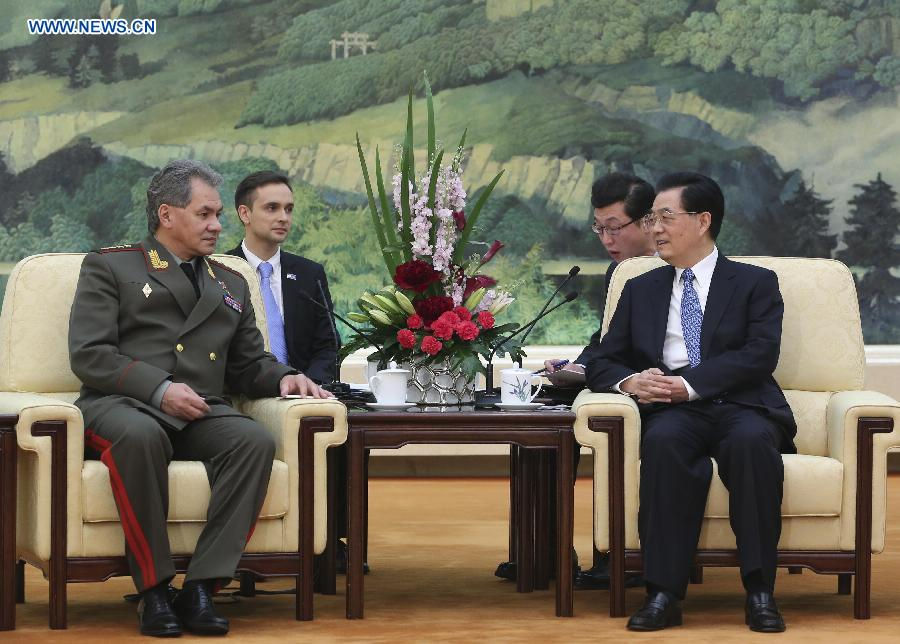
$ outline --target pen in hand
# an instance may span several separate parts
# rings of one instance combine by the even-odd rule
[[[554,369],[558,369],[557,370],[566,365],[571,361],[568,360],[561,360],[557,361],[552,362]],[[535,375],[539,375],[544,373],[548,370],[546,367],[532,373]]]

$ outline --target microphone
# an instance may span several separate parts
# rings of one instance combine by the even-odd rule
[[[328,307],[327,307],[314,298],[300,291],[300,296],[304,299],[329,313],[330,315],[339,320],[368,341],[370,345],[376,348],[383,360],[386,355],[382,346],[375,341],[370,334],[363,331],[355,325]]]
[[[568,293],[563,301],[548,309],[542,312],[533,320],[514,331],[503,338],[493,346],[487,360],[485,378],[485,397],[489,396],[489,392],[493,390],[493,376],[492,359],[498,349],[499,349],[508,341],[517,335],[528,329],[534,324],[564,305],[569,303],[577,298],[579,294],[574,291]]]
[[[339,356],[340,344],[340,340],[334,319],[334,313],[330,305],[323,286],[321,280],[317,279],[316,282],[323,305],[328,315],[330,329],[332,334],[335,352],[335,361],[332,382],[322,387],[336,395],[342,395],[350,393],[351,388],[349,384],[341,382],[340,377],[340,371],[341,361]]]
[[[522,338],[520,343],[524,345],[525,341],[537,322],[558,294],[566,285],[570,281],[580,272],[580,267],[575,264],[569,271],[567,276],[556,289],[544,305],[539,313],[537,318],[528,325],[528,330]],[[521,360],[518,365],[521,367]]]

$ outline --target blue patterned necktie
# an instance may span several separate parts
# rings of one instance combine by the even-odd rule
[[[280,363],[288,364],[287,352],[284,331],[284,324],[270,282],[270,278],[273,272],[273,266],[267,262],[261,262],[258,267],[261,277],[261,290],[267,321],[271,351]]]
[[[681,320],[683,335],[688,357],[691,367],[695,367],[700,364],[701,360],[700,340],[703,317],[703,312],[701,308],[698,295],[693,285],[694,275],[691,269],[685,269],[682,274],[682,279],[684,283],[681,304]]]

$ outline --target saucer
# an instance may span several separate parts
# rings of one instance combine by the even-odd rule
[[[532,402],[530,403],[505,403],[499,402],[494,405],[502,410],[517,411],[536,409],[543,406],[543,403]]]
[[[416,403],[411,403],[407,402],[401,403],[387,403],[367,402],[366,406],[376,410],[391,411],[395,411],[407,409],[416,405]]]

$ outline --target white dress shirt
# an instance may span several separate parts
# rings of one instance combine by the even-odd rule
[[[681,322],[681,306],[684,287],[682,280],[683,268],[676,268],[675,276],[669,306],[665,338],[663,348],[662,362],[669,369],[673,371],[690,365]],[[694,275],[693,285],[698,297],[701,311],[705,312],[711,281],[717,262],[719,254],[715,245],[712,252],[691,268]],[[697,400],[700,396],[682,376],[682,381],[689,395],[689,401]],[[620,385],[632,375],[616,384],[615,389],[621,393]]]
[[[262,277],[259,271],[259,266],[263,261],[267,261],[272,267],[273,271],[269,281],[275,300],[281,314],[282,320],[284,320],[284,310],[281,283],[280,256],[281,252],[279,248],[273,256],[269,260],[264,260],[258,257],[249,250],[244,240],[242,240],[241,245],[242,250],[246,258],[256,273],[262,287]]]

